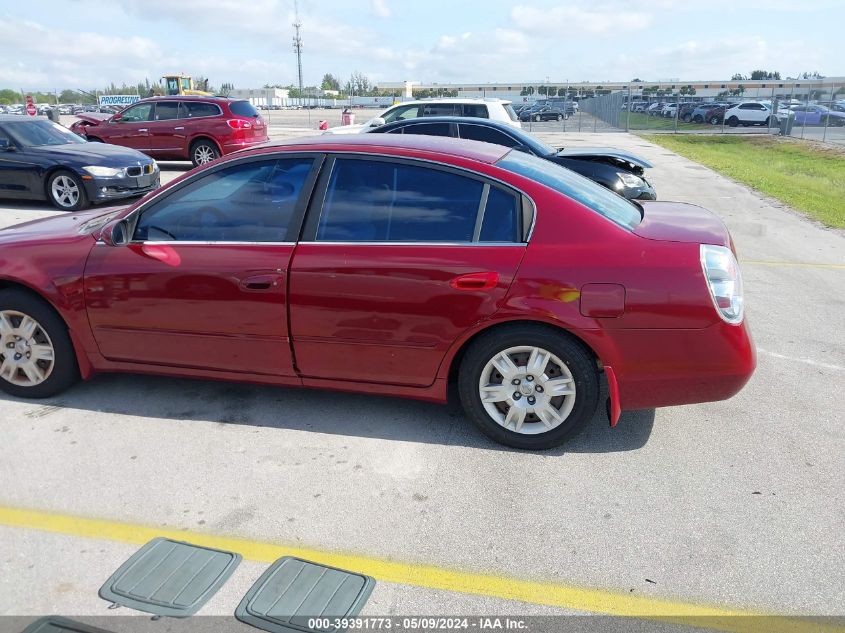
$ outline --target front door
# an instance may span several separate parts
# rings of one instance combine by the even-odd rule
[[[38,172],[42,168],[41,161],[35,161],[25,147],[16,143],[9,133],[0,126],[0,139],[5,140],[8,145],[5,151],[0,148],[0,197],[42,197],[44,190]]]
[[[131,106],[112,119],[105,123],[104,140],[107,142],[143,151],[149,150],[149,126],[154,114],[155,106],[154,102],[145,102]],[[91,128],[90,135],[96,137],[98,128]]]
[[[322,208],[312,206],[301,241],[292,261],[289,299],[292,336],[297,366],[303,377],[420,386],[432,384],[445,353],[461,333],[498,311],[523,256],[525,245],[520,196],[502,186],[452,169],[411,161],[344,156],[329,162],[314,200],[323,200]]]
[[[99,243],[92,250],[85,270],[85,295],[90,323],[101,354],[109,360],[280,376],[293,375],[286,311],[286,288],[289,263],[307,197],[315,179],[313,155],[274,159],[247,159],[202,173],[139,211],[131,245],[115,248]]]

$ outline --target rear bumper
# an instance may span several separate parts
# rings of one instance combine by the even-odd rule
[[[724,400],[738,393],[750,379],[756,367],[756,352],[752,338],[745,321],[738,326],[721,322],[700,330],[627,330],[614,333],[610,356],[616,357],[606,364],[613,366],[618,384],[619,405],[623,411]]]
[[[262,139],[256,139],[233,141],[223,143],[222,148],[222,152],[224,155],[263,144],[269,142],[269,136]]]

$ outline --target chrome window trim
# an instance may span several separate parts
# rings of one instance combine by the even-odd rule
[[[508,246],[525,248],[527,244],[523,242],[477,242],[463,241],[443,242],[421,241],[412,242],[408,241],[306,241],[298,243],[298,246],[308,245],[355,246],[412,246],[416,247],[425,246],[441,246],[464,247],[468,246],[477,247],[493,246],[495,247]]]
[[[138,245],[150,245],[161,246],[184,245],[198,245],[209,246],[214,245],[233,246],[246,245],[253,246],[257,245],[278,246],[295,246],[298,242],[282,241],[274,241],[270,242],[256,241],[205,241],[187,240],[183,241],[177,240],[149,240],[145,241],[141,240],[133,240],[127,244]],[[96,243],[98,245],[106,245],[100,238]]]

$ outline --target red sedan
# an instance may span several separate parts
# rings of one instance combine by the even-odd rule
[[[395,395],[444,402],[453,381],[469,418],[494,440],[518,448],[541,449],[560,444],[592,419],[606,385],[610,423],[616,424],[620,411],[726,399],[741,390],[755,368],[755,351],[743,313],[742,284],[729,233],[719,218],[697,206],[664,202],[633,203],[555,164],[497,145],[417,135],[362,135],[312,138],[245,151],[188,173],[123,211],[77,213],[27,223],[0,232],[0,387],[19,397],[49,397],[98,372],[139,372]]]

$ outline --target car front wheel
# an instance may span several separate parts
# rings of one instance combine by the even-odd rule
[[[72,344],[66,326],[49,305],[28,293],[15,289],[0,290],[0,389],[17,397],[32,398],[50,397],[67,389],[78,379],[78,369]]]
[[[584,427],[596,412],[599,389],[595,361],[583,347],[565,335],[541,326],[516,326],[494,331],[478,338],[467,352],[460,366],[459,391],[462,404],[469,418],[489,437],[495,441],[518,449],[541,450],[559,446]]]
[[[53,173],[48,179],[46,185],[46,193],[51,203],[58,208],[67,211],[74,211],[85,208],[88,204],[88,198],[82,181],[78,176],[68,171],[63,170]]]
[[[739,119],[735,116],[731,116],[727,121],[728,125],[731,127],[737,127],[739,123]]]

